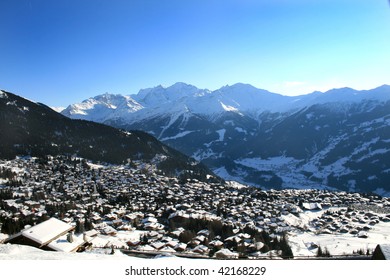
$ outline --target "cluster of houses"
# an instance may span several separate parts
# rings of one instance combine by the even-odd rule
[[[209,256],[221,258],[236,258],[243,255],[258,256],[265,253],[271,249],[269,242],[294,229],[314,231],[319,234],[335,233],[348,234],[361,238],[366,237],[371,227],[377,223],[390,221],[390,199],[372,195],[363,195],[358,193],[334,192],[323,190],[263,190],[231,183],[202,182],[195,179],[183,181],[161,175],[151,169],[140,168],[140,163],[135,162],[125,165],[96,165],[81,159],[62,156],[43,159],[29,158],[18,158],[8,161],[0,161],[0,169],[11,171],[14,177],[0,179],[0,195],[2,195],[0,213],[0,225],[4,234],[1,242],[27,244],[50,250],[75,251],[96,246],[114,246],[138,252],[163,252]],[[309,228],[303,228],[300,224],[292,223],[286,218],[292,215],[298,217],[302,211],[319,211],[333,207],[339,207],[339,211],[323,211],[322,215],[312,220]],[[28,221],[18,232],[6,232],[5,223],[8,219],[15,222]],[[45,229],[55,229],[45,237]],[[112,242],[116,237],[118,242]]]

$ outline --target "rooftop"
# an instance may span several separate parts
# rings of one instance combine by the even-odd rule
[[[73,229],[73,226],[70,225],[55,218],[51,218],[39,224],[25,230],[22,233],[23,236],[36,242],[42,246],[47,244],[67,232]]]

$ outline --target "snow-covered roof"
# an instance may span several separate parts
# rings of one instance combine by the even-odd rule
[[[10,244],[0,244],[0,260],[73,260],[71,261],[78,260],[126,260],[133,258],[127,255],[123,254],[118,250],[116,250],[114,255],[104,254],[106,253],[100,252],[92,253],[88,252],[73,254],[66,253],[62,252],[56,252],[44,251],[30,246]]]
[[[26,230],[22,231],[22,236],[34,241],[41,245],[45,245],[51,241],[55,239],[69,231],[73,229],[73,226],[70,225],[55,218],[51,218],[45,221]]]
[[[67,235],[64,235],[60,237],[53,241],[48,244],[48,247],[54,250],[54,251],[63,252],[73,252],[77,250],[84,242],[83,237],[81,236],[77,236],[73,235],[73,241],[71,242],[70,243],[67,239]]]
[[[233,252],[228,249],[222,249],[218,251],[215,254],[216,257],[219,258],[236,258],[238,257],[238,253]]]
[[[390,244],[381,244],[379,245],[384,256],[386,260],[390,260]]]
[[[148,218],[144,218],[142,221],[142,223],[146,224],[147,223],[157,223],[158,220],[156,218],[152,217],[146,217]]]
[[[303,202],[302,207],[308,210],[313,210],[322,209],[322,207],[320,203],[304,203]]]

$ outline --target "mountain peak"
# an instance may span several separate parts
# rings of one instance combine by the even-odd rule
[[[153,106],[151,107],[159,106],[162,104],[175,102],[184,97],[192,96],[202,91],[196,87],[182,82],[178,82],[168,87],[164,87],[160,85],[156,87],[152,88],[143,89],[139,91],[137,95],[132,95],[131,97],[142,105],[145,106]]]
[[[12,93],[4,92],[8,98],[0,98],[0,132],[0,159],[13,158],[18,155],[40,156],[53,155],[74,155],[95,161],[105,162],[117,164],[130,160],[140,160],[155,166],[155,170],[160,170],[170,176],[184,177],[190,172],[201,180],[207,180],[211,172],[201,164],[197,163],[183,154],[163,144],[147,133],[140,131],[125,131],[94,122],[72,120],[54,111],[46,105],[32,102]]]
[[[285,96],[255,87],[245,83],[238,83],[222,87],[214,91],[204,90],[183,82],[178,82],[168,87],[160,86],[140,90],[137,94],[128,96],[106,93],[87,100],[81,103],[70,106],[63,112],[66,116],[104,122],[114,119],[123,122],[132,122],[139,121],[147,117],[158,115],[171,116],[173,121],[180,113],[187,112],[207,117],[213,117],[225,112],[227,108],[234,108],[236,112],[246,115],[257,116],[263,112],[287,112],[316,104],[355,103],[366,99],[384,101],[390,99],[390,86],[386,85],[367,91],[359,91],[348,87],[330,90],[325,92],[315,92],[297,97]]]
[[[257,88],[254,86],[250,84],[242,83],[236,83],[232,85],[231,86],[227,85],[219,89],[218,91],[229,94],[241,94],[239,95],[248,94],[253,94],[257,95],[260,94],[264,94],[281,95],[276,93],[272,93],[266,90]]]
[[[182,82],[176,82],[176,83],[166,88],[182,88],[191,87],[196,88],[195,86]]]
[[[349,87],[344,87],[342,88],[336,88],[329,90],[325,92],[323,93],[325,94],[356,94],[358,91]]]
[[[383,85],[382,85],[372,90],[373,91],[375,92],[380,91],[384,91],[388,92],[389,95],[390,93],[390,85],[385,84]]]
[[[200,90],[196,87],[192,85],[181,82],[177,82],[171,86],[167,87],[166,90],[168,93],[172,93],[173,92],[179,94],[190,95],[195,93],[199,91]]]

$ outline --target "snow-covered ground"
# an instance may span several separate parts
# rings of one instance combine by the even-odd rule
[[[355,235],[347,233],[343,234],[339,233],[325,234],[316,234],[310,226],[310,221],[320,217],[326,211],[306,211],[299,214],[299,217],[293,214],[283,215],[284,222],[292,226],[308,229],[304,231],[293,230],[288,233],[288,240],[295,257],[317,256],[317,246],[328,249],[331,255],[351,255],[354,251],[363,250],[365,253],[368,249],[372,252],[378,244],[390,244],[390,222],[380,222],[372,227],[367,233],[367,238],[359,238]],[[100,259],[105,260],[124,260],[130,257],[121,253],[119,249],[115,249],[115,254],[112,256],[110,246],[127,248],[127,241],[138,241],[144,232],[136,230],[134,231],[118,231],[116,236],[99,235],[90,240],[94,247],[107,247],[107,249],[95,249],[89,252],[77,253],[71,253],[49,252],[27,246],[6,244],[0,244],[0,260],[96,260]],[[339,210],[340,208],[334,208],[327,209],[327,211]]]
[[[90,241],[93,245],[95,247],[109,247],[113,246],[117,248],[128,248],[127,243],[128,241],[132,241],[134,242],[140,240],[140,238],[144,233],[144,231],[134,230],[136,231],[117,231],[117,232],[116,236],[103,235],[99,235],[95,237]]]
[[[122,253],[118,250],[115,250],[113,255],[111,255],[111,249],[100,250],[100,252],[97,251],[94,253],[87,252],[83,253],[71,253],[53,252],[45,251],[29,246],[9,244],[0,244],[0,260],[124,260],[132,258]]]
[[[271,157],[266,159],[258,158],[243,158],[235,161],[235,163],[247,167],[251,168],[255,170],[270,171],[274,172],[278,176],[283,180],[282,188],[308,189],[312,188],[317,189],[326,189],[330,190],[334,189],[320,183],[308,180],[306,176],[301,172],[304,170],[301,165],[303,161],[302,160],[298,160],[292,157],[280,156],[276,157]],[[318,171],[314,165],[310,167],[312,172],[314,170]],[[226,178],[221,175],[225,175],[216,173],[217,174],[224,178]],[[244,174],[239,177],[245,177]],[[296,172],[292,172],[293,169]]]
[[[331,255],[340,255],[351,254],[361,249],[365,252],[368,249],[372,252],[378,244],[390,244],[390,222],[380,222],[372,227],[367,233],[367,238],[358,238],[357,236],[348,233],[318,234],[310,230],[309,222],[323,214],[325,210],[321,211],[306,211],[300,214],[299,218],[291,214],[284,216],[286,222],[290,224],[308,228],[309,230],[300,232],[296,231],[289,232],[288,239],[293,252],[294,256],[316,256],[317,252],[317,247],[312,245],[322,246],[320,247],[323,249],[327,248]]]
[[[94,248],[99,248],[87,252],[79,253],[51,252],[45,251],[29,246],[9,244],[0,244],[0,260],[36,260],[40,259],[45,260],[49,259],[60,260],[72,260],[76,259],[85,260],[105,259],[109,260],[116,259],[127,259],[129,256],[122,254],[119,249],[115,249],[115,254],[111,256],[111,246],[118,248],[128,248],[127,243],[129,240],[134,242],[141,239],[140,238],[145,231],[133,230],[135,231],[117,231],[116,236],[112,236],[99,234],[88,241],[92,243]],[[6,239],[7,235],[0,233],[0,241]],[[78,236],[74,236],[74,238],[82,238],[82,235]],[[103,247],[106,249],[99,249]]]

